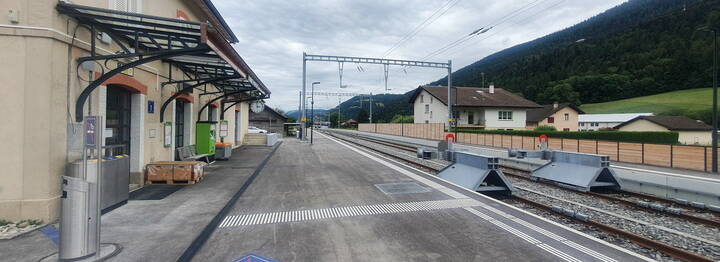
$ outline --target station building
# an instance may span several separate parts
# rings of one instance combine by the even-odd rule
[[[0,0],[0,6],[4,15],[0,17],[0,91],[0,111],[3,117],[0,132],[3,143],[0,149],[0,219],[12,220],[35,219],[51,222],[59,218],[60,182],[69,164],[82,158],[82,121],[89,115],[103,116],[106,120],[103,129],[105,155],[130,155],[129,187],[143,186],[144,169],[147,163],[176,159],[176,148],[195,144],[196,122],[226,120],[229,127],[226,136],[218,139],[240,146],[247,129],[249,104],[269,97],[270,91],[231,45],[237,38],[209,0],[86,0],[56,1]]]

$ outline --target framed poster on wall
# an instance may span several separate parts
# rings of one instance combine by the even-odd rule
[[[171,147],[172,141],[172,122],[165,122],[164,124],[164,128],[163,132],[164,136],[164,147]]]
[[[226,120],[222,120],[218,123],[220,124],[219,135],[219,136],[223,138],[228,136],[228,121]]]

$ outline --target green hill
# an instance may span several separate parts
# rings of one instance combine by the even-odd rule
[[[580,107],[585,112],[590,114],[611,113],[634,113],[647,112],[654,113],[658,115],[685,115],[691,118],[701,120],[707,123],[711,122],[712,94],[712,88],[698,88],[694,89],[681,90],[646,96],[632,98],[600,103],[589,104],[585,104]]]
[[[539,103],[570,102],[577,104],[598,103],[663,93],[678,90],[708,87],[712,82],[712,38],[710,33],[697,31],[698,27],[708,24],[720,25],[720,0],[631,0],[576,25],[529,42],[509,48],[486,57],[453,73],[453,84],[460,86],[482,86],[483,72],[488,82],[494,82],[496,86],[520,93],[527,98]],[[435,84],[445,84],[446,78],[435,81]]]

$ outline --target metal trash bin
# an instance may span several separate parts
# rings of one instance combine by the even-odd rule
[[[221,145],[216,145],[215,150],[215,159],[220,160],[228,160],[231,156],[232,150],[232,146],[230,145],[225,145],[219,146]]]
[[[101,208],[103,213],[110,211],[115,208],[124,205],[129,200],[129,181],[130,157],[126,155],[119,155],[114,157],[107,157],[102,160],[102,171]],[[78,160],[68,165],[67,174],[73,177],[82,177],[82,161]],[[92,183],[96,181],[97,171],[97,160],[88,160],[87,165],[87,170],[88,182]]]
[[[96,214],[97,206],[98,202],[95,196],[95,185],[76,177],[62,176],[62,183],[60,234],[59,259],[64,260],[82,259],[94,255],[96,250],[98,224]]]

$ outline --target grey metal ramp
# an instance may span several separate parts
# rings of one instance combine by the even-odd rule
[[[452,182],[460,186],[479,192],[488,193],[495,192],[510,195],[514,189],[509,181],[498,168],[499,158],[465,152],[454,152],[455,162],[451,165],[440,171],[437,176]]]
[[[560,185],[587,192],[595,188],[607,188],[618,189],[622,188],[620,180],[616,178],[615,172],[610,167],[610,161],[608,156],[560,151],[552,151],[551,162],[544,165],[532,172],[532,177],[536,179],[546,180],[554,182]]]

